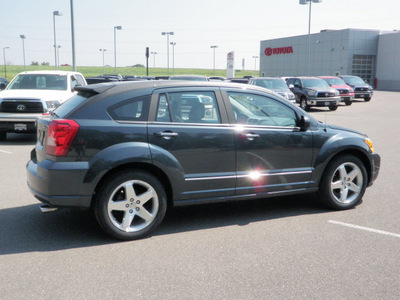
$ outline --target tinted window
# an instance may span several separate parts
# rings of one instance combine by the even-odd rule
[[[160,94],[157,113],[157,121],[162,122],[196,123],[207,123],[216,124],[221,123],[220,116],[215,95],[213,92],[202,92],[181,92],[164,94]]]
[[[70,112],[80,105],[82,103],[88,99],[89,95],[81,94],[81,93],[78,95],[76,95],[72,97],[59,106],[54,110],[54,113],[60,117],[63,118]]]
[[[122,102],[112,106],[107,110],[110,115],[114,120],[121,121],[147,121],[148,114],[150,101],[150,96],[143,96],[145,97],[140,97],[128,100]]]
[[[228,92],[229,98],[235,117],[236,123],[241,124],[276,126],[296,127],[297,122],[296,114],[293,109],[274,99],[264,96],[246,93]]]

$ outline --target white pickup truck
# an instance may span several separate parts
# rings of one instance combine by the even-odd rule
[[[0,140],[5,140],[8,132],[21,133],[32,133],[36,132],[35,122],[37,117],[52,110],[67,100],[75,94],[74,90],[75,86],[82,85],[87,85],[85,78],[81,73],[66,71],[29,71],[18,74],[8,85],[5,90],[0,92]]]

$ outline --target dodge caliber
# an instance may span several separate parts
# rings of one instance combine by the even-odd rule
[[[372,185],[379,173],[380,157],[374,150],[371,140],[364,134],[355,131],[321,123],[296,106],[272,92],[255,86],[217,82],[145,81],[96,84],[75,88],[79,93],[47,115],[40,117],[37,122],[37,142],[27,166],[27,181],[31,192],[41,203],[42,212],[74,207],[93,210],[100,226],[112,237],[124,240],[140,239],[151,234],[162,221],[168,208],[172,206],[233,200],[241,200],[307,193],[318,193],[321,202],[333,209],[349,209],[359,204],[367,187]]]

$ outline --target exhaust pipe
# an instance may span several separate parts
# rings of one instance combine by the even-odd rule
[[[54,207],[52,207],[46,204],[42,204],[41,206],[40,204],[40,209],[42,213],[53,212],[58,210],[60,208]]]

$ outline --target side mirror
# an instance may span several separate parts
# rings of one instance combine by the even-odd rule
[[[295,88],[294,87],[294,85],[293,84],[289,84],[289,89]]]
[[[0,90],[4,90],[6,88],[6,84],[4,83],[0,83]]]
[[[310,119],[307,116],[303,115],[302,115],[300,119],[300,129],[301,131],[305,131],[310,127],[311,123]]]

